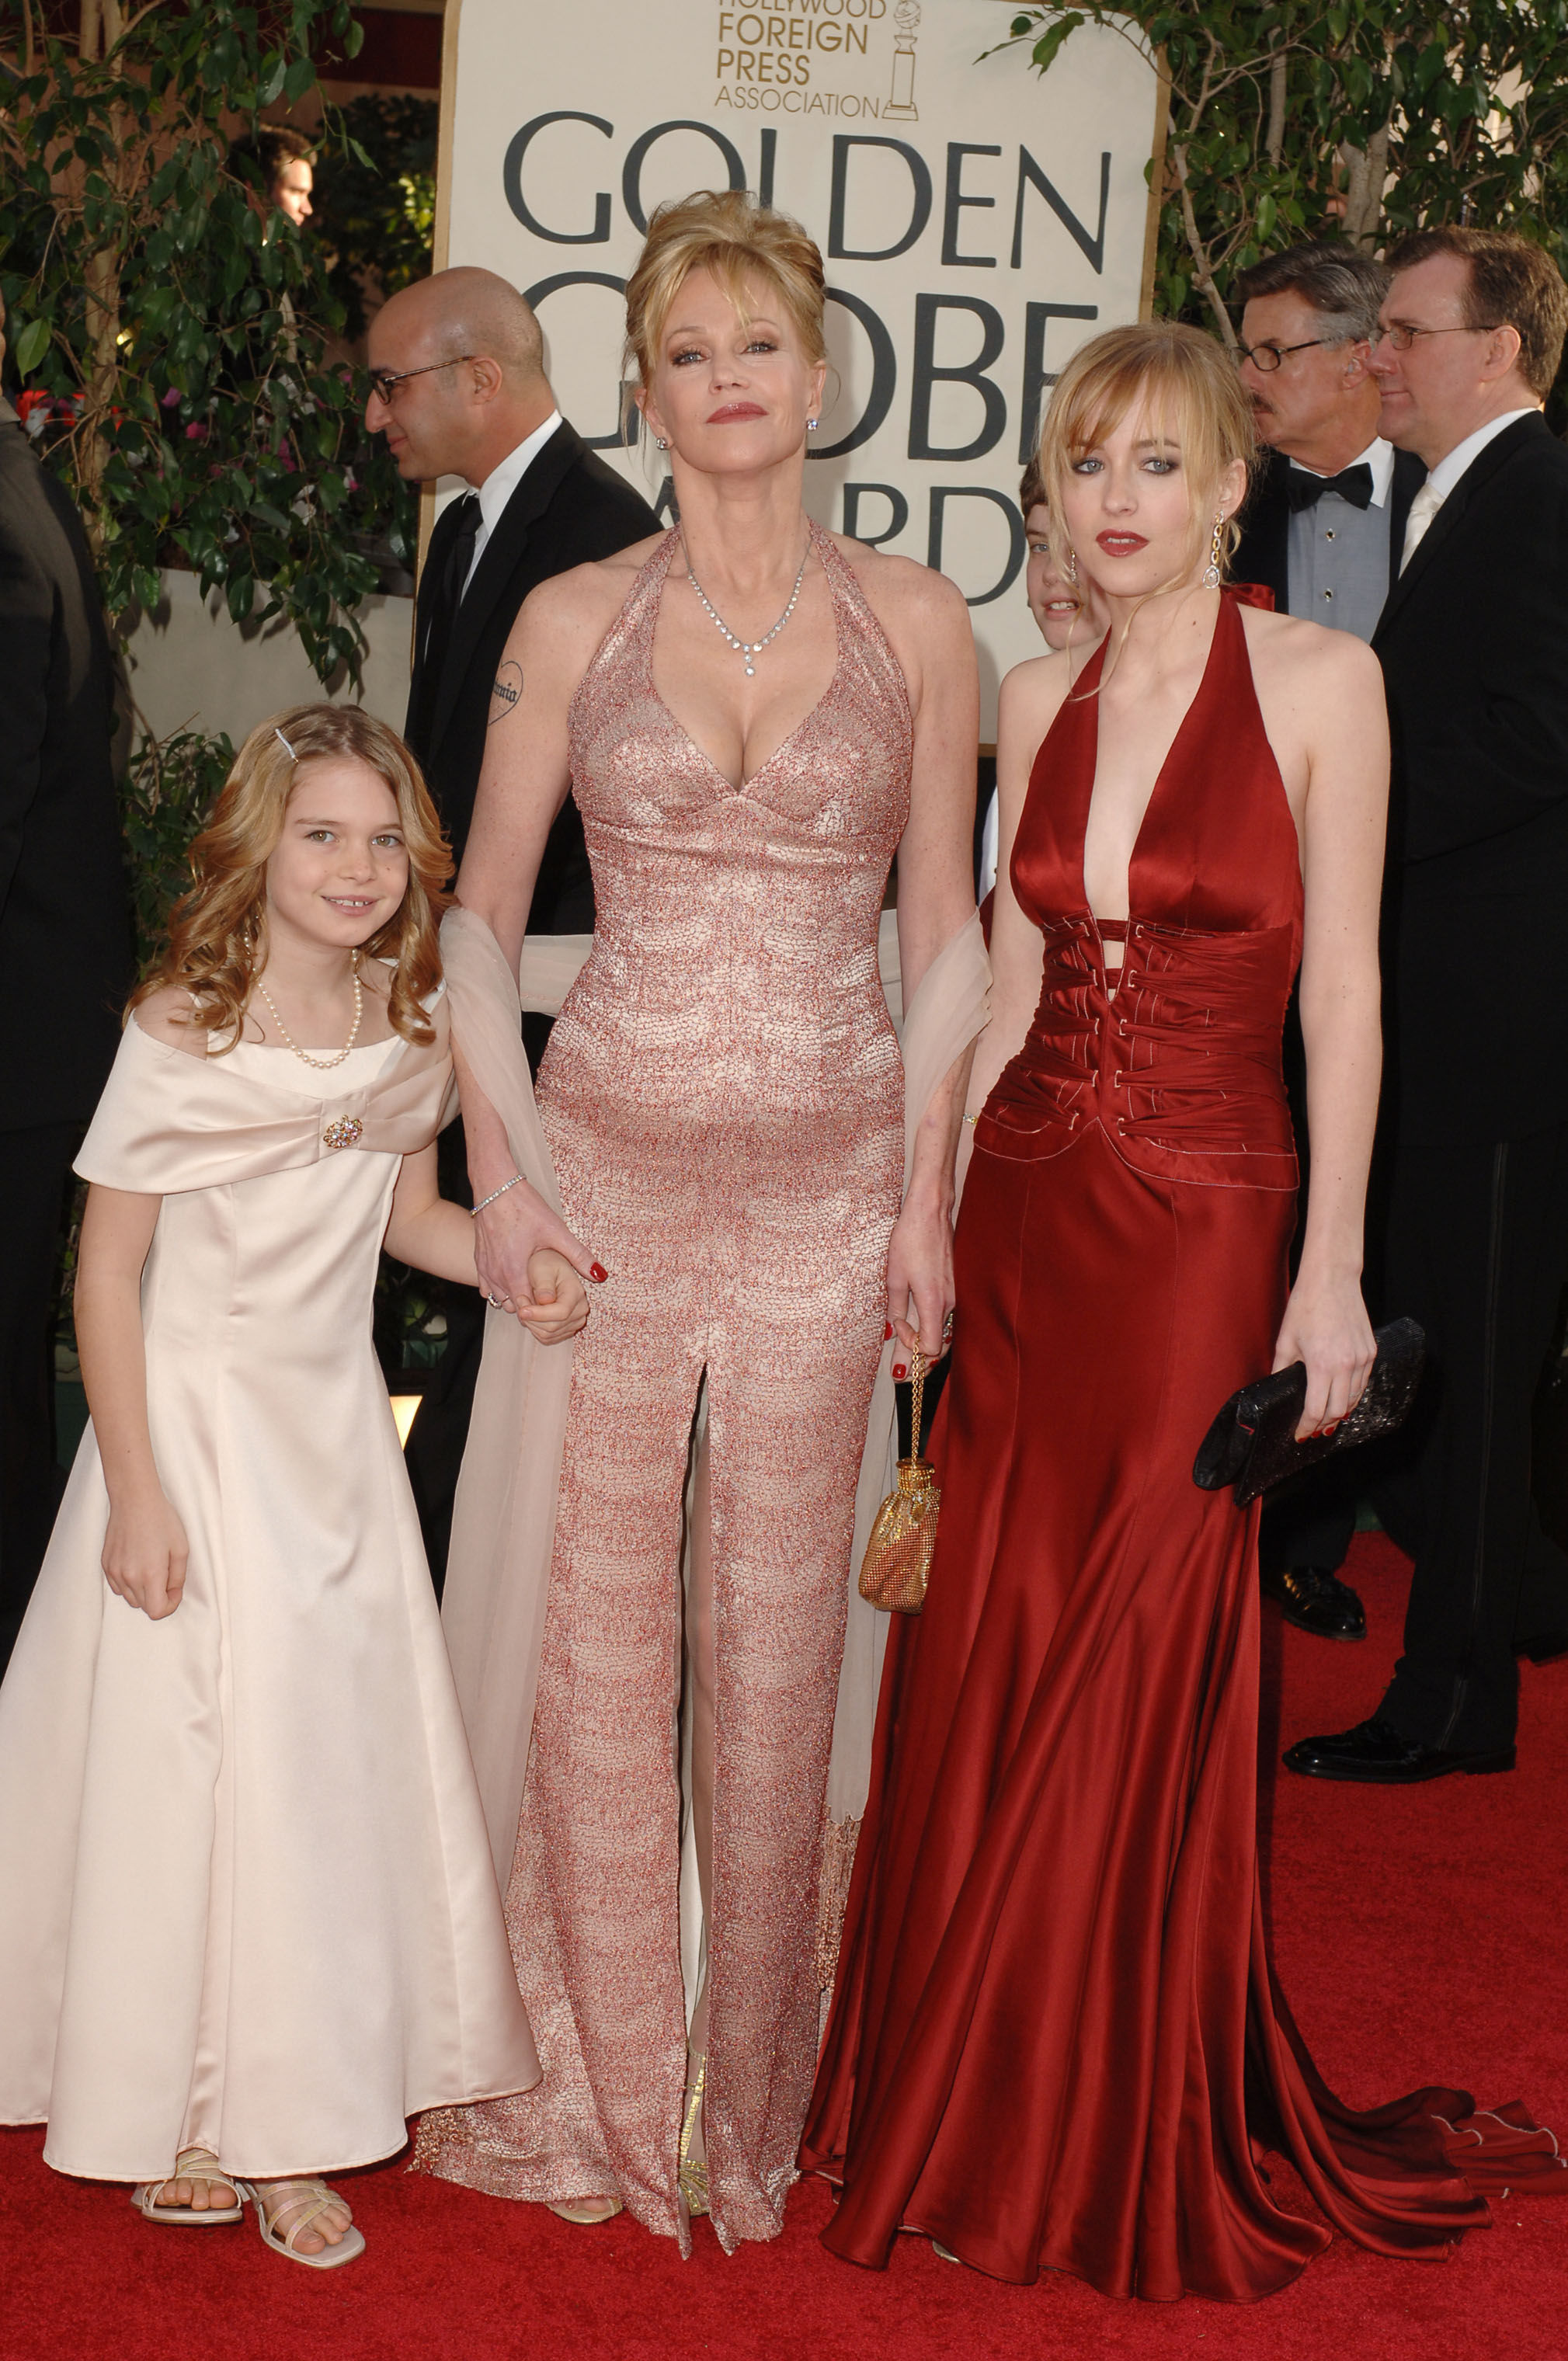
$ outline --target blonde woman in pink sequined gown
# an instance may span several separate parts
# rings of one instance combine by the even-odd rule
[[[527,1255],[548,1240],[592,1280],[592,1316],[573,1361],[531,1753],[506,1905],[515,1961],[545,2072],[532,2095],[427,2117],[419,2159],[454,2180],[594,2221],[620,2209],[687,2246],[691,2213],[709,2211],[723,2246],[778,2234],[814,2070],[818,2025],[816,1938],[824,1804],[867,1411],[886,1335],[900,1375],[916,1329],[934,1343],[950,1307],[952,1174],[968,1052],[946,1073],[919,1126],[906,1190],[905,1078],[877,969],[878,919],[894,856],[905,1001],[974,914],[970,862],[978,691],[964,605],[942,577],[821,532],[801,508],[805,449],[825,386],[820,257],[799,227],[733,193],[663,209],[627,292],[647,427],[669,451],[682,528],[545,585],[528,600],[508,648],[524,693],[494,726],[458,898],[516,970],[540,848],[570,783],[585,821],[598,915],[591,957],[563,1006],[537,1084],[563,1219],[516,1173],[521,1153],[465,1063],[460,997],[453,1017],[476,1202],[504,1190],[477,1217],[481,1278],[500,1307],[526,1301]],[[708,1452],[693,1488],[686,1634],[696,1698],[690,1768],[706,1928],[706,1974],[688,2025],[678,1914],[684,1512],[693,1422],[706,1378]]]

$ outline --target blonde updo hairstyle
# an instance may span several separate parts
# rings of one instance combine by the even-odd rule
[[[652,381],[660,343],[679,290],[693,270],[707,269],[728,297],[742,324],[749,324],[754,289],[763,286],[773,293],[795,333],[808,366],[826,363],[825,276],[820,251],[800,224],[744,191],[703,191],[657,206],[651,219],[644,247],[627,284],[626,365],[635,367],[644,392]]]
[[[1179,581],[1206,562],[1223,478],[1229,466],[1239,460],[1250,474],[1258,446],[1252,408],[1230,357],[1212,335],[1183,323],[1158,322],[1116,327],[1088,341],[1069,359],[1053,390],[1042,428],[1037,466],[1051,514],[1051,546],[1065,551],[1072,547],[1062,508],[1062,489],[1069,469],[1134,412],[1171,434],[1181,454],[1190,500],[1190,550]],[[1221,530],[1221,570],[1223,578],[1239,541],[1242,501]]]
[[[191,1024],[214,1035],[229,1034],[225,1051],[239,1043],[245,1013],[264,956],[268,864],[281,838],[289,804],[302,767],[315,758],[356,758],[380,776],[394,798],[410,863],[408,889],[393,917],[360,948],[362,954],[389,960],[389,1016],[396,1034],[423,1045],[434,1036],[422,1005],[442,978],[438,932],[453,864],[439,818],[413,755],[392,728],[352,706],[318,703],[291,708],[258,726],[246,741],[188,856],[192,883],[170,913],[167,945],[132,995],[127,1011],[170,985],[191,995]]]

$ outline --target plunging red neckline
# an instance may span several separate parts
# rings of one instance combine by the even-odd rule
[[[650,694],[675,729],[731,796],[746,796],[758,779],[763,777],[817,717],[836,689],[841,672],[843,651],[839,594],[821,545],[826,537],[807,516],[808,537],[828,583],[835,635],[835,660],[829,678],[819,697],[758,768],[737,783],[729,776],[663,696],[654,675],[654,656],[657,627],[663,588],[674,557],[678,528],[670,534],[651,629],[647,635],[647,681]]]
[[[1134,876],[1144,841],[1168,774],[1205,702],[1213,677],[1222,633],[1227,628],[1245,633],[1238,613],[1222,590],[1200,680],[1158,767],[1130,851],[1127,866],[1127,909],[1124,917],[1102,920],[1089,900],[1084,864],[1088,825],[1098,773],[1099,740],[1099,708],[1097,697],[1092,700],[1091,761],[1080,766],[1087,783],[1077,835],[1077,877],[1081,906],[1101,943],[1101,970],[1109,976],[1102,955],[1105,935],[1124,941],[1134,918]],[[1047,741],[1071,704],[1091,702],[1090,697],[1074,692],[1098,688],[1109,639],[1108,631],[1064,700],[1047,735]]]

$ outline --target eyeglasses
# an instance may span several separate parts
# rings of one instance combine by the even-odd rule
[[[471,355],[455,356],[441,363],[404,371],[368,369],[365,374],[372,390],[384,405],[389,406],[398,386],[411,379],[426,374],[434,373],[478,357]]]
[[[1408,352],[1417,337],[1453,333],[1493,333],[1504,324],[1481,324],[1443,326],[1430,326],[1402,323],[1379,326],[1374,345],[1387,341],[1397,353]]]
[[[1332,339],[1311,339],[1286,347],[1266,343],[1250,348],[1239,344],[1233,351],[1237,367],[1249,360],[1261,373],[1272,373],[1278,370],[1285,357],[1299,351],[1326,346]]]

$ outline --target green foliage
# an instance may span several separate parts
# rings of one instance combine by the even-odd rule
[[[234,763],[235,749],[226,734],[212,737],[182,730],[161,742],[145,738],[131,759],[120,789],[120,818],[130,869],[138,975],[145,973],[166,939],[168,917],[172,905],[190,884],[189,848]]]
[[[1080,24],[1109,25],[1162,60],[1170,81],[1170,126],[1165,164],[1157,264],[1157,308],[1232,333],[1223,299],[1232,276],[1264,253],[1308,236],[1341,235],[1373,248],[1417,225],[1461,221],[1515,227],[1563,253],[1563,228],[1568,211],[1568,0],[1157,0],[1080,1],[1071,8],[1026,6],[1012,19],[1011,35],[1043,72]]]
[[[434,1368],[446,1349],[448,1284],[414,1269],[383,1253],[378,1269],[374,1316],[375,1343],[384,1368],[408,1370]]]
[[[341,143],[318,167],[314,190],[315,232],[330,256],[327,282],[343,313],[345,335],[357,339],[366,330],[366,293],[384,298],[430,271],[433,233],[439,107],[435,100],[365,94],[341,111]]]
[[[77,41],[40,37],[37,0],[0,0],[5,46],[16,68],[0,122],[0,272],[29,431],[82,505],[111,618],[159,602],[160,566],[186,566],[224,594],[233,618],[287,616],[323,682],[344,665],[356,681],[364,643],[353,610],[376,583],[375,568],[355,542],[374,536],[406,559],[415,543],[415,506],[379,445],[367,437],[351,371],[328,357],[341,317],[319,248],[275,214],[269,221],[228,161],[228,130],[282,98],[295,102],[314,82],[310,48],[329,32],[352,56],[361,38],[346,0],[275,0],[264,10],[232,0],[148,0],[132,16],[115,0],[82,0]]]

